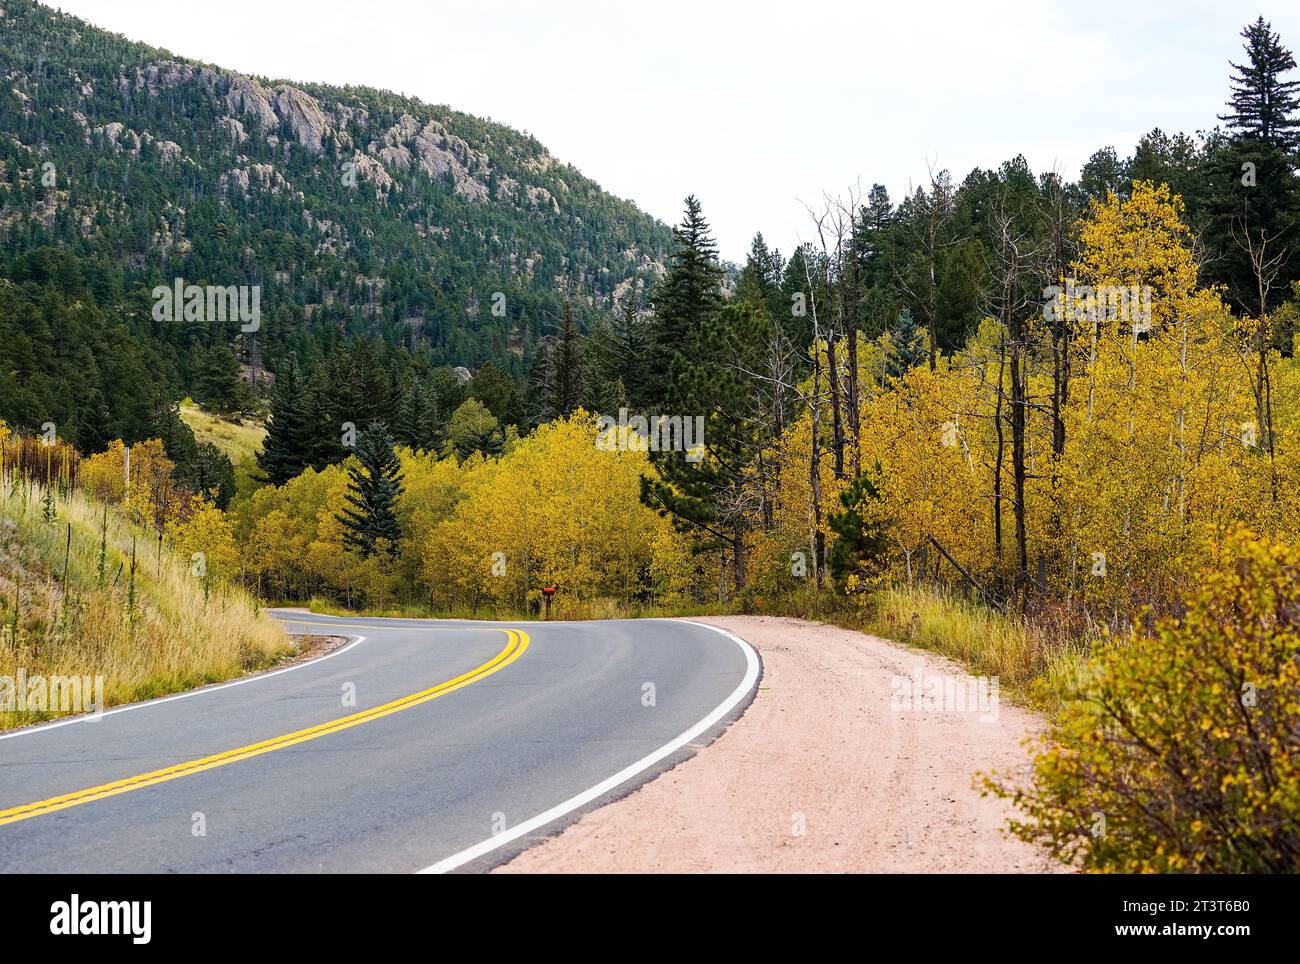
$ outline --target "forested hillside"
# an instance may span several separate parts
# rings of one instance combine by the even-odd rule
[[[140,437],[148,433],[153,394],[194,396],[225,408],[249,407],[237,378],[275,370],[291,355],[310,370],[336,346],[357,338],[376,339],[410,357],[388,359],[391,367],[481,366],[489,361],[518,379],[527,371],[539,338],[557,331],[565,300],[573,301],[580,325],[620,305],[640,309],[669,249],[668,229],[551,156],[537,140],[507,127],[383,91],[280,82],[238,74],[135,43],[28,0],[6,0],[0,20],[0,417],[31,428],[52,420],[89,451],[113,436]],[[153,319],[154,288],[177,279],[193,285],[260,286],[260,327],[250,334],[236,322],[160,323]]]

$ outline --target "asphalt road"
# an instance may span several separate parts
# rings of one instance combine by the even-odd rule
[[[357,637],[347,646],[319,660],[246,680],[107,712],[99,720],[49,725],[0,736],[0,872],[395,872],[487,869],[599,804],[626,792],[703,746],[746,706],[757,685],[758,660],[747,644],[705,626],[668,620],[530,623],[355,619],[279,613],[291,631]]]

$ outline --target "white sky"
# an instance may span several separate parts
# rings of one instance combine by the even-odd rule
[[[960,181],[974,165],[990,167],[1023,152],[1036,172],[1055,167],[1072,178],[1092,151],[1107,144],[1128,155],[1140,134],[1158,126],[1170,133],[1212,128],[1227,96],[1228,59],[1243,59],[1239,30],[1261,12],[1290,48],[1300,51],[1300,3],[1265,0],[1271,9],[1235,0],[986,0],[911,0],[900,2],[657,0],[619,6],[609,0],[422,2],[418,0],[229,0],[201,3],[166,0],[60,0],[52,4],[102,26],[181,55],[276,79],[345,83],[391,89],[527,130],[564,161],[668,223],[676,223],[686,194],[699,196],[726,258],[741,262],[756,229],[784,252],[811,233],[803,203],[860,182],[885,182],[895,200],[936,161]]]

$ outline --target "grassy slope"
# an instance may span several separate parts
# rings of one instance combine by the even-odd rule
[[[256,470],[256,456],[261,450],[268,431],[262,421],[254,419],[228,420],[206,411],[188,398],[182,402],[180,412],[181,418],[191,429],[199,442],[210,442],[230,458],[236,472],[237,491],[243,494],[258,486],[252,477]]]
[[[31,674],[103,675],[106,704],[130,702],[230,678],[271,665],[292,651],[289,639],[274,620],[256,611],[252,597],[235,587],[213,588],[207,600],[200,580],[190,575],[188,563],[163,550],[160,564],[155,539],[110,509],[105,574],[102,586],[98,574],[103,506],[81,495],[57,504],[57,522],[44,523],[40,491],[16,494],[6,485],[0,495],[0,676],[16,677],[19,667]],[[58,715],[54,712],[21,714],[0,712],[0,730]],[[61,583],[68,522],[73,526],[66,605]],[[130,606],[130,560],[133,535],[138,541],[134,615]],[[16,597],[18,633],[14,634]]]

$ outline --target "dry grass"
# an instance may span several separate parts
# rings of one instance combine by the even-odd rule
[[[1044,627],[1022,617],[1004,615],[987,606],[938,586],[901,586],[882,591],[863,619],[863,628],[872,633],[950,657],[979,675],[998,676],[1001,688],[1040,708],[1054,708],[1064,681],[1071,677],[1086,654],[1086,645],[1076,640],[1053,637]]]
[[[199,442],[212,442],[237,466],[251,464],[260,450],[268,431],[260,420],[250,419],[227,420],[204,410],[190,399],[185,399],[181,404],[180,412],[182,420],[190,427]]]
[[[1047,711],[1055,710],[1089,649],[1084,641],[1048,627],[1042,621],[1004,614],[945,585],[897,585],[860,598],[846,599],[827,591],[806,593],[774,600],[771,606],[759,606],[760,612],[814,619],[854,629],[951,658],[976,675],[997,676],[1001,692],[1023,704]]]
[[[230,678],[271,665],[293,651],[289,640],[277,622],[258,611],[252,596],[237,587],[213,586],[206,594],[202,581],[190,574],[189,564],[164,548],[159,557],[157,539],[110,509],[102,578],[99,571],[104,506],[80,494],[56,501],[57,520],[44,521],[41,489],[35,488],[24,498],[4,484],[0,510],[0,677],[15,678],[20,667],[28,675],[103,676],[106,705],[140,700]],[[0,714],[0,730],[62,714],[53,710]],[[68,523],[72,532],[66,595],[62,583]],[[130,573],[132,538],[137,538],[137,562],[133,593]]]

